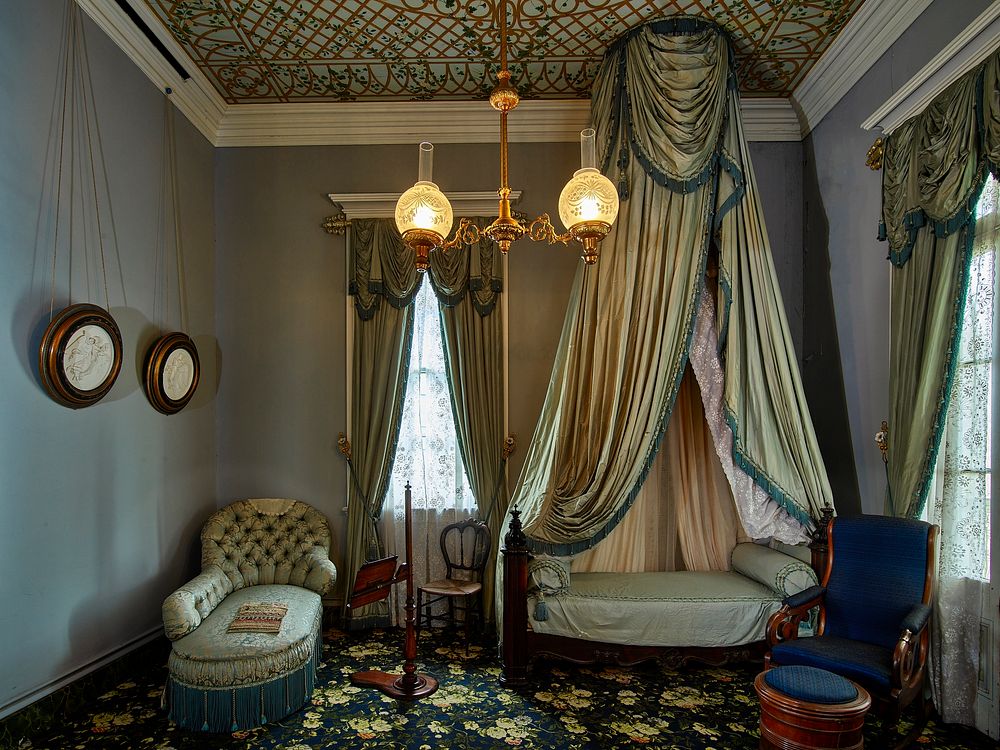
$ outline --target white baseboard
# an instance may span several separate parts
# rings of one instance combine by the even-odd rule
[[[92,660],[53,680],[16,698],[0,707],[0,721],[73,682],[110,663],[130,652],[152,641],[163,633],[162,626],[158,625],[124,644],[108,651]]]

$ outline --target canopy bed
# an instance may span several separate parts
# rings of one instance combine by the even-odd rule
[[[626,665],[653,656],[698,657],[718,662],[762,647],[767,619],[785,596],[815,583],[804,546],[791,547],[792,556],[770,547],[804,544],[823,513],[833,514],[832,495],[808,411],[774,269],[742,123],[731,48],[725,33],[713,23],[690,16],[649,22],[628,32],[608,49],[593,88],[592,114],[603,171],[617,184],[622,206],[596,266],[578,268],[543,408],[504,522],[504,553],[498,561],[497,598],[505,684],[524,684],[531,659],[543,654],[583,661],[610,660]]]

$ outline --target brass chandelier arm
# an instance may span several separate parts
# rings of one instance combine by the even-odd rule
[[[567,246],[574,238],[570,232],[557,234],[548,214],[544,213],[532,220],[527,225],[526,235],[534,242],[546,242],[550,244],[562,243]],[[442,242],[436,249],[447,250],[466,245],[473,244],[489,237],[485,230],[478,227],[469,218],[462,218],[454,235],[449,239]],[[522,221],[520,222],[523,226],[526,222]]]
[[[560,234],[556,233],[548,214],[545,213],[531,221],[528,227],[528,235],[531,240],[537,242],[545,241],[549,244],[561,243],[567,246],[574,238],[571,232]]]

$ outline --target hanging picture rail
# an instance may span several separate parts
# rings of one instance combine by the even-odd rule
[[[123,347],[120,329],[111,314],[96,163],[102,166],[102,185],[108,185],[99,133],[84,32],[78,7],[71,2],[68,10],[64,64],[61,73],[61,106],[58,116],[59,143],[55,195],[55,211],[49,322],[39,346],[38,364],[41,381],[48,395],[59,404],[75,409],[90,406],[102,399],[111,389],[121,369]],[[102,276],[105,308],[89,303],[71,304],[57,311],[55,305],[64,169],[67,164],[69,173],[66,183],[69,205],[69,229],[68,234],[69,274],[72,278],[76,206],[86,203],[87,176],[92,197],[99,258],[94,261]],[[90,295],[90,266],[92,246],[81,216],[87,291]],[[83,153],[78,156],[75,151],[78,139]],[[95,138],[97,143],[98,158],[95,164]]]
[[[189,403],[197,388],[200,377],[200,362],[197,349],[192,339],[182,331],[162,332],[145,354],[143,370],[143,387],[150,404],[159,412],[169,415],[179,412]],[[164,122],[165,202],[169,200],[172,232],[178,297],[178,313],[181,329],[187,329],[187,316],[178,185],[173,103],[170,99],[171,89],[165,91]],[[169,326],[170,312],[169,302],[170,292],[169,275],[164,265],[162,277],[163,301],[162,323]]]

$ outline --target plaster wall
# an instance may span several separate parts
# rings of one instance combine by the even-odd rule
[[[888,316],[889,270],[886,245],[876,240],[880,208],[881,176],[865,167],[865,153],[878,134],[863,131],[859,126],[990,4],[989,0],[935,0],[804,140],[804,296],[804,383],[840,512],[882,513],[885,488],[884,467],[872,437],[888,414]]]
[[[176,279],[169,287],[173,317],[164,316],[164,281],[153,264],[163,215],[163,95],[97,27],[83,20],[109,191],[101,191],[101,168],[98,177],[111,312],[122,330],[124,353],[123,368],[111,392],[98,404],[76,411],[48,398],[37,377],[37,346],[49,318],[59,137],[57,84],[60,78],[67,3],[59,0],[0,3],[0,265],[0,550],[0,716],[8,714],[63,679],[161,628],[160,607],[163,598],[195,571],[198,530],[215,503],[215,438],[217,359],[214,332],[213,175],[212,148],[182,116],[177,117],[177,148],[190,332],[201,354],[202,383],[191,404],[180,414],[165,417],[149,406],[140,384],[142,357],[163,326],[179,327]],[[54,301],[56,310],[72,302],[105,303],[90,185],[82,125],[77,142],[75,176],[65,159]],[[75,185],[74,245],[70,253],[69,180]],[[172,246],[165,257],[173,267]]]

